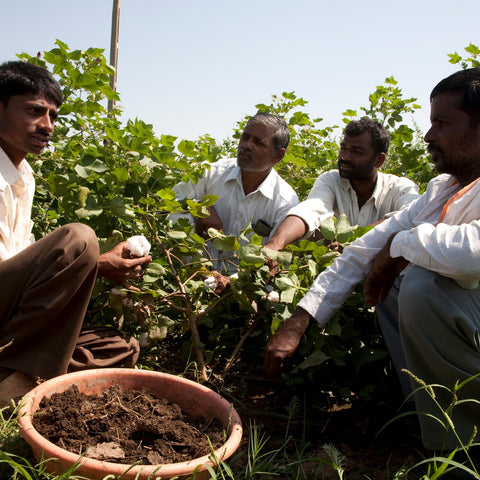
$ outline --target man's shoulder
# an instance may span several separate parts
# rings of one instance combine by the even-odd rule
[[[378,176],[382,179],[384,185],[392,187],[399,186],[399,187],[410,186],[417,188],[417,185],[409,178],[388,173],[378,172]]]
[[[445,188],[454,187],[458,188],[458,181],[451,175],[447,173],[438,175],[430,180],[427,185],[427,190],[436,191],[440,190]]]
[[[225,158],[223,157],[218,160],[209,164],[210,175],[217,175],[228,174],[236,169],[237,169],[237,162],[236,158]]]
[[[273,200],[280,199],[285,200],[288,202],[292,202],[298,203],[298,196],[296,192],[292,186],[273,168],[270,175],[273,180],[274,195]]]
[[[221,158],[211,164],[212,168],[214,166],[218,168],[232,168],[237,166],[237,159],[235,158],[221,157]]]
[[[329,179],[335,181],[340,181],[342,178],[339,173],[338,169],[332,169],[322,172],[317,178],[317,180],[321,178],[324,179]]]
[[[320,185],[330,185],[330,186],[342,184],[345,180],[340,175],[338,169],[331,169],[323,172],[319,174],[315,180],[313,188]],[[348,180],[345,181],[349,184]]]

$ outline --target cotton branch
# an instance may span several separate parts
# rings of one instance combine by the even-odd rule
[[[200,346],[200,338],[197,327],[198,315],[194,313],[191,302],[185,289],[185,287],[174,266],[171,258],[170,251],[165,246],[154,230],[149,220],[145,217],[146,222],[156,241],[164,253],[171,271],[171,274],[177,284],[184,303],[184,309],[182,309],[188,321],[189,329],[191,333],[193,342],[194,350],[198,365],[200,376],[203,380],[208,380],[203,352]]]

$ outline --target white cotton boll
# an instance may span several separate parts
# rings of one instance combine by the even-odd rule
[[[275,303],[279,303],[280,299],[279,293],[275,291],[271,291],[268,295],[267,298],[270,302]]]
[[[132,256],[140,257],[148,255],[150,251],[151,246],[147,239],[142,235],[137,235],[139,236],[134,236],[127,239],[127,245],[130,252]]]
[[[165,339],[167,337],[168,329],[166,326],[152,326],[149,330],[148,334],[149,338],[149,339],[158,341],[161,340]]]
[[[235,273],[229,276],[231,277],[229,278],[234,279],[238,279],[238,273]]]
[[[142,348],[146,347],[150,345],[150,341],[148,332],[144,332],[139,336],[138,341],[141,348]]]
[[[212,290],[215,290],[217,287],[217,283],[214,276],[208,276],[204,281],[204,283],[206,287]]]

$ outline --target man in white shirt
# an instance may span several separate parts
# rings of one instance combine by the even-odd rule
[[[457,381],[461,382],[480,373],[480,70],[473,68],[460,71],[441,81],[431,92],[431,128],[424,137],[436,168],[442,174],[429,182],[426,192],[408,207],[383,222],[347,247],[331,266],[320,274],[293,314],[269,341],[264,364],[266,375],[277,378],[285,358],[293,354],[310,323],[315,320],[324,326],[341,306],[357,283],[365,278],[364,290],[366,302],[371,306],[376,305],[381,327],[397,370],[407,369],[428,384],[441,384],[452,390]],[[423,388],[414,395],[424,446],[429,449],[452,449],[459,446],[456,437],[428,415],[444,420],[440,410]],[[459,404],[453,409],[452,418],[456,432],[464,444],[470,440],[474,426],[480,426],[480,404],[467,401]],[[458,400],[477,399],[480,388],[480,378],[475,378],[457,392]],[[436,400],[446,410],[453,397],[444,390],[436,389]]]
[[[345,128],[338,159],[338,170],[332,170],[322,173],[317,179],[306,200],[292,208],[276,232],[265,246],[275,250],[281,250],[287,245],[301,238],[309,238],[319,231],[322,221],[333,216],[337,218],[343,213],[347,216],[351,225],[365,226],[375,224],[393,213],[406,207],[418,197],[418,187],[409,179],[379,172],[385,160],[389,145],[389,133],[380,123],[368,118],[350,122]]]
[[[214,195],[218,196],[214,206],[210,207],[210,217],[197,219],[196,230],[200,235],[207,237],[208,227],[222,230],[226,235],[240,236],[241,231],[251,224],[254,231],[267,240],[276,229],[292,206],[298,204],[298,198],[295,192],[278,174],[273,168],[284,156],[289,143],[289,132],[287,123],[277,116],[265,113],[258,113],[249,119],[240,139],[236,159],[222,159],[212,165],[197,182],[180,183],[173,188],[179,199],[189,198],[199,200],[206,195]],[[232,274],[237,268],[230,252],[219,253],[209,246],[215,269]]]
[[[0,64],[0,408],[21,396],[36,385],[36,378],[47,379],[69,371],[91,368],[115,366],[133,366],[139,354],[138,342],[132,338],[124,338],[117,330],[83,325],[84,317],[97,274],[121,284],[139,276],[142,264],[152,261],[150,257],[129,258],[127,242],[120,243],[110,251],[100,255],[98,241],[94,232],[84,224],[69,224],[60,228],[36,242],[32,234],[31,210],[35,186],[32,170],[25,159],[28,154],[39,154],[47,147],[63,99],[59,85],[47,70],[24,62],[14,61]]]

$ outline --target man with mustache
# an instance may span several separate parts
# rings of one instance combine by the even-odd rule
[[[457,72],[439,82],[431,92],[431,127],[425,136],[435,167],[441,174],[429,182],[425,193],[405,209],[397,213],[348,246],[332,265],[320,274],[293,314],[268,342],[264,366],[267,376],[278,378],[285,359],[295,352],[305,331],[313,320],[325,325],[347,298],[357,283],[365,278],[364,291],[367,304],[376,307],[380,325],[395,366],[401,378],[405,395],[419,386],[402,371],[406,369],[430,386],[440,384],[450,389],[470,378],[457,393],[458,401],[450,415],[461,442],[468,443],[476,427],[480,426],[480,405],[477,399],[480,386],[480,377],[472,378],[480,372],[480,69],[472,68]],[[434,417],[446,422],[440,409],[447,410],[453,396],[444,389],[435,388],[435,402],[424,388],[414,393],[424,447],[435,450],[452,449],[460,446],[451,428],[445,428]]]
[[[418,197],[418,189],[414,182],[406,178],[378,172],[385,161],[389,146],[389,133],[380,123],[368,118],[350,122],[345,128],[338,158],[338,170],[332,170],[322,173],[317,179],[307,198],[289,211],[287,216],[275,233],[265,246],[274,250],[281,250],[287,245],[301,238],[318,238],[321,224],[326,219],[333,216],[337,218],[343,213],[347,216],[351,225],[367,226],[378,222],[389,216],[394,212],[403,209]]]
[[[210,165],[210,167],[197,182],[180,183],[173,188],[179,200],[186,198],[199,200],[206,195],[218,195],[215,205],[210,208],[210,216],[206,218],[198,218],[196,222],[196,232],[207,238],[209,228],[221,230],[228,235],[238,236],[251,223],[255,232],[267,240],[276,229],[290,208],[298,203],[298,198],[295,192],[278,174],[273,168],[284,156],[289,143],[290,136],[287,123],[277,116],[265,113],[258,113],[249,119],[239,141],[236,159],[223,159]],[[215,269],[223,272],[232,273],[237,269],[235,262],[231,260],[231,252],[218,252],[209,246]]]
[[[77,223],[67,224],[36,242],[33,236],[31,214],[35,185],[32,169],[25,158],[29,154],[39,155],[48,145],[63,99],[59,84],[46,69],[25,62],[13,61],[0,64],[0,407],[10,404],[12,399],[17,400],[37,384],[37,378],[46,379],[71,371],[93,368],[120,366],[133,367],[139,355],[138,342],[112,329],[84,325],[83,321],[95,280],[98,275],[127,286],[127,280],[139,277],[142,265],[151,261],[151,257],[129,258],[127,242],[120,243],[110,251],[100,255],[97,237],[88,226]]]

